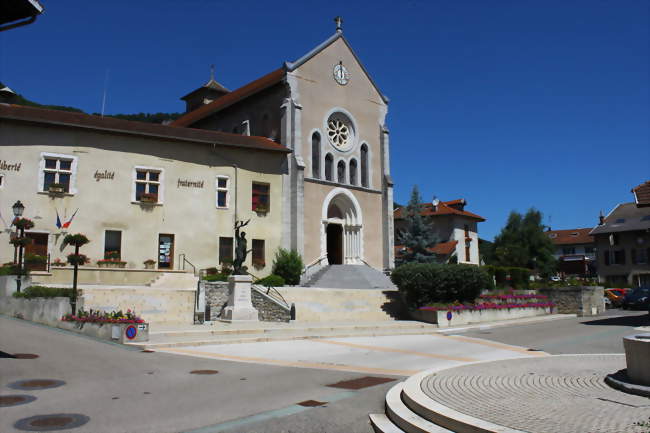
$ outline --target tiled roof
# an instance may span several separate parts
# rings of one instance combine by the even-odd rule
[[[635,197],[635,200],[638,206],[650,206],[650,181],[646,181],[646,182],[632,189],[632,191]]]
[[[172,126],[181,127],[187,127],[225,108],[238,102],[243,99],[272,86],[280,82],[284,79],[286,72],[285,68],[282,67],[231,92],[230,92],[210,103],[202,106],[182,116],[171,123]]]
[[[265,137],[249,136],[214,131],[189,128],[180,128],[150,123],[130,121],[108,117],[102,117],[80,113],[4,104],[0,104],[0,119],[9,119],[29,122],[95,130],[160,138],[189,142],[193,142],[271,151],[290,152],[287,148]]]
[[[593,228],[578,228],[580,229],[560,230],[552,230],[545,232],[547,235],[555,245],[587,244],[594,243],[594,238],[588,234]]]
[[[432,203],[421,203],[422,208],[421,215],[433,217],[447,215],[456,215],[474,219],[480,222],[485,221],[485,218],[471,212],[457,209],[450,206],[452,205],[459,204],[462,199],[445,202],[439,202],[435,209]],[[394,219],[403,219],[403,208],[394,209]]]
[[[458,241],[454,240],[454,241],[443,242],[436,244],[433,248],[429,248],[428,250],[438,255],[446,256],[452,254],[455,250]],[[395,251],[395,255],[398,256],[401,254],[401,250],[405,247],[402,245],[397,245],[394,247]]]

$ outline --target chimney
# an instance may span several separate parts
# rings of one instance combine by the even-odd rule
[[[604,225],[605,221],[605,218],[601,209],[599,216],[599,225]]]

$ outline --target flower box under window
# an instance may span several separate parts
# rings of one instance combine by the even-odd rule
[[[270,209],[270,184],[256,183],[255,181],[252,185],[252,211],[262,214],[268,213]]]
[[[158,203],[158,196],[157,194],[147,193],[141,193],[139,199],[140,203],[149,204],[154,204]]]
[[[48,186],[47,191],[49,194],[53,195],[57,195],[64,194],[66,191],[66,186],[62,184],[58,183],[53,183]]]

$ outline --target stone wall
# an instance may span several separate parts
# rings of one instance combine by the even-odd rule
[[[57,326],[62,316],[71,312],[70,302],[68,297],[42,298],[37,298],[31,299],[7,297],[0,297],[0,313],[14,317],[18,317],[27,320],[52,326]],[[80,298],[78,301],[78,307],[83,307],[83,302]]]
[[[228,282],[205,282],[201,281],[201,290],[205,291],[206,307],[209,307],[209,318],[206,313],[206,319],[211,321],[218,320],[227,304],[228,298]],[[252,289],[251,297],[253,306],[258,310],[258,316],[260,321],[286,322],[290,321],[290,311],[279,305],[268,297]]]
[[[252,304],[258,311],[259,319],[260,321],[283,322],[290,322],[290,310],[288,310],[279,305],[267,296],[253,289],[252,292]]]
[[[538,289],[538,292],[549,297],[549,301],[556,303],[555,312],[563,314],[576,314],[579,316],[590,316],[602,314],[605,310],[604,295],[604,288],[600,286],[575,286],[573,287],[545,288]]]
[[[228,282],[209,282],[201,281],[201,285],[200,289],[205,295],[205,300],[206,310],[209,308],[209,318],[207,310],[205,320],[208,321],[214,321],[219,319],[223,310],[227,304],[228,298]]]

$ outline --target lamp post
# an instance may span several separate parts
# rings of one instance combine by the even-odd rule
[[[22,280],[22,267],[23,247],[22,242],[18,248],[18,277],[16,281],[16,288],[18,293],[20,293],[21,286]],[[12,207],[13,212],[15,219],[22,217],[25,206],[18,200]],[[24,229],[21,225],[20,232],[17,237],[20,239],[24,237]]]

